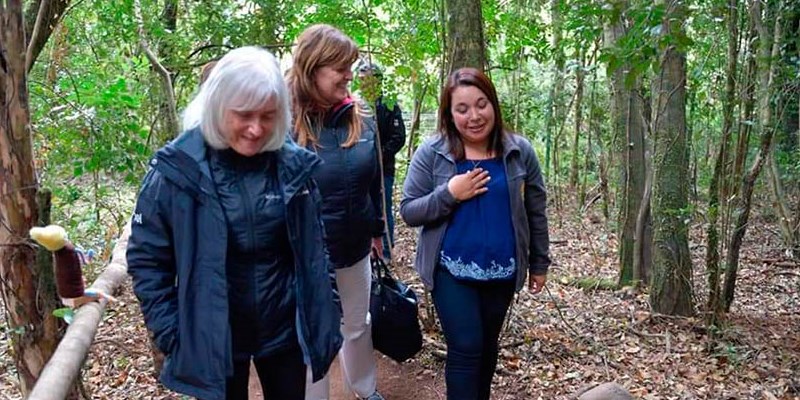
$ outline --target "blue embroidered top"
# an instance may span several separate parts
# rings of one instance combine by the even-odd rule
[[[477,161],[466,160],[456,163],[457,173],[461,174],[478,167],[488,171],[491,178],[487,185],[488,191],[461,203],[453,213],[443,240],[440,256],[440,263],[455,277],[459,279],[482,281],[512,279],[516,273],[515,250],[515,239],[511,217],[510,200],[504,164],[500,158]]]

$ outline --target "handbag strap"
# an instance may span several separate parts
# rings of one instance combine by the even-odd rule
[[[371,265],[373,273],[377,275],[378,281],[382,281],[382,274],[390,278],[394,278],[393,277],[387,265],[380,255],[378,255],[376,251],[373,250],[371,256]]]

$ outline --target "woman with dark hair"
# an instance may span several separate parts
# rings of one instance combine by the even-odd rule
[[[492,379],[497,361],[499,333],[514,293],[522,288],[528,276],[530,293],[542,291],[550,261],[545,188],[538,161],[531,145],[527,139],[504,129],[496,89],[483,72],[472,68],[461,68],[449,76],[440,98],[438,134],[421,145],[414,155],[405,180],[400,212],[407,225],[420,228],[415,266],[424,284],[430,289],[448,347],[446,366],[447,398],[452,400],[489,399]]]
[[[266,399],[302,400],[305,396],[306,365],[316,380],[325,375],[343,341],[339,329],[340,316],[323,242],[319,192],[312,176],[320,161],[316,155],[287,140],[291,121],[289,93],[274,55],[263,49],[243,46],[228,53],[217,63],[184,113],[184,133],[155,154],[138,196],[127,251],[128,271],[146,323],[159,350],[167,356],[159,378],[167,388],[204,400],[247,400],[250,365],[254,362]]]
[[[292,98],[293,134],[298,144],[316,152],[323,162],[313,175],[322,193],[322,215],[325,231],[325,241],[330,259],[336,270],[336,282],[340,295],[343,317],[341,328],[344,340],[339,357],[346,388],[359,399],[383,400],[376,390],[376,363],[373,351],[369,310],[371,277],[370,260],[371,249],[380,256],[382,250],[381,238],[384,232],[380,150],[375,123],[368,115],[363,103],[353,98],[348,87],[353,78],[352,67],[358,56],[358,47],[352,39],[336,28],[329,25],[320,24],[309,27],[300,34],[293,56],[293,65],[288,72],[287,81]],[[319,382],[309,382],[306,400],[324,400],[329,398],[329,382],[327,377]]]

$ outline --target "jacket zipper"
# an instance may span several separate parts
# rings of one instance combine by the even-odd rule
[[[237,185],[242,196],[242,202],[247,221],[248,240],[248,244],[247,248],[248,252],[254,251],[255,245],[255,220],[253,207],[246,186],[243,181],[243,178],[239,177],[237,180]],[[261,314],[257,283],[256,279],[252,279],[251,282],[252,286],[254,309],[257,320],[260,320]],[[257,323],[253,328],[256,332],[256,336],[257,340],[260,339],[260,324]],[[256,272],[253,268],[253,278],[255,278]]]

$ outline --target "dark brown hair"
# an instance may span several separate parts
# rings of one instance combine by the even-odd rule
[[[504,132],[502,117],[496,90],[489,78],[480,70],[468,67],[463,67],[450,74],[441,93],[438,115],[438,132],[448,141],[450,152],[456,160],[463,160],[465,156],[464,145],[460,134],[456,128],[451,110],[453,93],[458,87],[469,86],[475,87],[484,93],[492,106],[495,114],[495,122],[490,133],[488,152],[493,153],[496,157],[502,155],[502,140]]]

